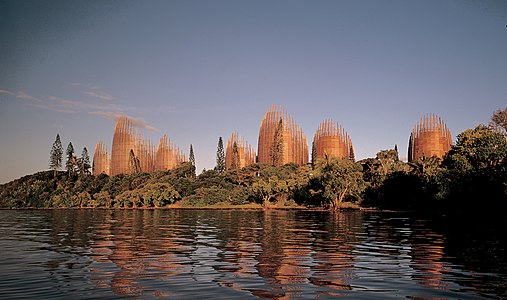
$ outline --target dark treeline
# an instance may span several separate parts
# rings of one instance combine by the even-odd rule
[[[326,158],[307,165],[288,164],[278,167],[266,164],[254,164],[241,169],[234,167],[225,171],[223,165],[223,145],[218,147],[217,166],[214,170],[204,170],[199,176],[195,176],[195,166],[192,162],[183,163],[176,169],[159,172],[109,176],[103,174],[95,176],[88,173],[88,156],[86,151],[79,160],[73,156],[73,148],[68,147],[67,171],[56,171],[61,162],[53,156],[53,152],[61,153],[60,149],[52,150],[50,162],[52,170],[29,175],[0,186],[0,207],[10,208],[107,207],[129,208],[134,207],[164,207],[170,204],[199,207],[218,205],[230,206],[248,204],[256,204],[265,207],[287,207],[301,206],[336,210],[342,207],[375,207],[385,209],[419,210],[457,213],[485,209],[499,211],[507,206],[507,141],[505,132],[499,129],[507,125],[493,118],[493,126],[478,126],[460,133],[450,151],[441,159],[434,157],[425,157],[407,164],[400,160],[397,148],[381,151],[374,157],[355,162],[351,159]],[[506,114],[507,110],[495,112],[494,116],[502,113]]]

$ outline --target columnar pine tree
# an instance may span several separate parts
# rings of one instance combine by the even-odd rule
[[[191,165],[191,175],[194,179],[196,175],[195,169],[196,171],[195,161],[195,157],[193,147],[191,143],[190,148],[189,157],[189,161]]]
[[[349,152],[349,159],[354,162],[355,162],[355,156],[353,147],[351,144]]]
[[[195,168],[195,159],[194,152],[192,144],[190,146],[189,157],[189,161]]]
[[[312,166],[314,166],[316,162],[317,158],[317,151],[315,141],[313,141],[312,144],[312,152],[311,154]]]
[[[90,163],[90,159],[87,148],[85,146],[82,151],[82,154],[80,159],[79,160],[79,166],[80,174],[82,175],[86,174],[90,174],[90,169],[91,165]]]
[[[59,134],[57,134],[55,142],[54,142],[51,150],[50,153],[49,168],[54,171],[54,177],[56,177],[57,172],[62,166],[63,154],[63,150],[62,145]]]
[[[77,160],[76,162],[76,157],[74,154],[74,148],[71,142],[69,142],[66,152],[67,158],[66,164],[66,168],[69,177],[73,174],[76,168]]]
[[[219,137],[217,149],[216,164],[216,171],[219,173],[223,173],[225,170],[225,156],[222,137]]]
[[[229,167],[233,170],[237,170],[238,169],[240,165],[239,158],[239,150],[236,142],[234,142],[233,145],[232,150],[231,167]]]
[[[275,166],[281,166],[283,162],[283,129],[284,131],[283,125],[283,121],[284,120],[280,119],[274,135],[273,142],[271,149],[271,155],[272,165]]]
[[[141,172],[140,163],[139,159],[135,156],[133,149],[131,149],[129,153],[129,170],[131,174],[136,174]]]

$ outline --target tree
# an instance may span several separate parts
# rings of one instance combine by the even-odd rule
[[[283,163],[283,129],[284,131],[283,125],[283,121],[284,120],[280,119],[273,138],[273,142],[272,146],[270,150],[271,162],[273,166],[277,166],[278,167],[282,165]]]
[[[264,207],[267,208],[271,199],[276,199],[278,203],[284,203],[289,199],[294,199],[297,195],[308,183],[310,177],[311,169],[309,166],[299,166],[293,162],[280,167],[275,167],[269,164],[256,164],[246,167],[241,171],[252,175],[244,179],[244,181],[249,187],[250,193],[255,197],[259,199]]]
[[[359,199],[366,186],[362,178],[361,165],[355,163],[347,159],[328,158],[330,159],[327,159],[318,160],[315,168],[316,176],[316,181],[315,179],[317,189],[312,192],[315,194],[321,195],[325,200],[329,202],[333,211],[338,210],[343,200],[347,198],[354,199]]]
[[[74,148],[71,142],[69,142],[66,152],[67,158],[66,164],[66,168],[69,177],[75,170],[77,165],[77,161],[75,156],[74,153]]]
[[[447,164],[452,162],[454,156],[463,156],[471,166],[473,168],[477,170],[497,166],[507,161],[507,141],[504,135],[498,133],[483,125],[479,125],[474,129],[468,129],[458,135],[456,143],[449,152],[445,160]]]
[[[255,179],[250,188],[253,194],[256,195],[262,199],[262,204],[264,208],[267,208],[270,200],[280,194],[289,191],[288,186],[286,181],[280,179],[276,176],[270,176],[266,178],[259,177]]]
[[[52,170],[54,170],[54,177],[56,177],[57,172],[62,166],[63,154],[63,150],[62,145],[59,134],[57,134],[55,141],[50,152],[50,156],[49,167]]]
[[[222,173],[225,171],[225,156],[222,137],[219,137],[217,149],[216,162],[216,171],[221,174]]]
[[[440,172],[442,171],[439,169],[440,163],[440,158],[439,158],[435,156],[429,157],[425,157],[423,156],[417,160],[409,163],[409,166],[413,169],[411,170],[415,175],[420,176],[434,176]]]
[[[231,164],[230,169],[232,170],[236,170],[238,169],[240,165],[239,158],[239,150],[236,142],[233,143],[232,151]]]
[[[353,147],[351,144],[349,154],[349,159],[354,162],[355,160],[355,156]]]
[[[194,167],[195,165],[195,158],[194,153],[193,146],[191,143],[190,147],[189,156],[189,161]]]
[[[141,171],[140,163],[139,159],[135,156],[133,149],[131,149],[129,153],[129,170],[131,174],[133,174],[140,173]]]
[[[87,148],[85,146],[82,151],[82,154],[80,158],[78,159],[80,175],[89,174],[90,174],[90,170],[91,166],[90,159]]]
[[[312,147],[311,160],[312,166],[314,166],[316,162],[317,158],[317,151],[315,141],[312,142]]]
[[[491,118],[491,123],[490,123],[493,127],[497,129],[501,129],[505,131],[507,131],[507,108],[503,108],[505,109],[500,109],[495,111],[493,114]]]
[[[507,141],[504,135],[481,124],[473,129],[468,129],[458,135],[456,142],[444,158],[442,165],[445,168],[443,190],[448,207],[471,212],[477,211],[487,206],[477,205],[479,199],[488,205],[488,210],[495,210],[504,211],[507,201],[507,156]]]

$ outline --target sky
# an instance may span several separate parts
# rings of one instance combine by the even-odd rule
[[[257,149],[259,124],[264,113],[272,104],[281,105],[300,124],[310,144],[320,121],[331,117],[348,132],[353,142],[356,159],[374,157],[378,151],[398,146],[401,158],[406,160],[409,135],[419,118],[428,113],[435,113],[444,120],[454,137],[462,131],[488,121],[495,110],[507,107],[507,1],[434,0],[273,1],[217,0],[151,1],[0,0],[0,184],[48,168],[49,154],[57,132],[61,137],[64,150],[71,141],[79,156],[84,146],[91,154],[100,139],[111,149],[115,118],[123,113],[134,119],[139,131],[156,144],[164,133],[186,153],[193,143],[197,172],[215,167],[218,137],[223,137],[225,143],[234,129]]]

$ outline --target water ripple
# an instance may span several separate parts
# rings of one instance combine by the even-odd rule
[[[241,299],[254,298],[286,299],[331,298],[346,296],[363,299],[378,298],[450,298],[473,299],[507,297],[507,270],[503,240],[498,236],[469,236],[466,240],[432,228],[430,221],[400,214],[350,212],[335,214],[320,212],[276,211],[261,211],[94,210],[27,211],[0,211],[0,266],[0,293],[4,299],[49,298],[105,299],[126,298],[171,298],[180,299],[213,298]],[[483,254],[488,256],[488,265],[480,265]]]

